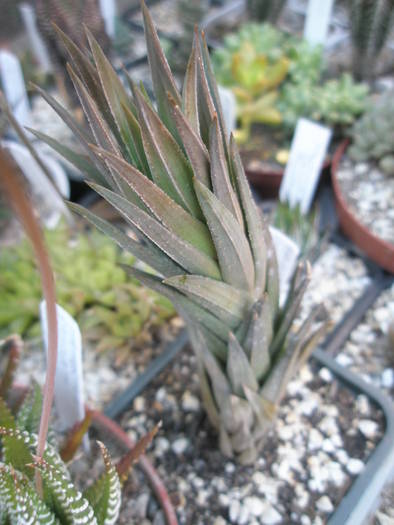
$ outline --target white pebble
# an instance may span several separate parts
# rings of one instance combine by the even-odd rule
[[[239,501],[235,499],[231,501],[229,509],[229,518],[232,523],[237,523],[238,517],[241,509],[241,505]]]
[[[360,431],[366,438],[371,439],[375,437],[377,433],[378,429],[378,425],[375,421],[369,420],[360,420],[358,423],[358,427]]]
[[[358,475],[364,468],[364,463],[359,459],[354,458],[350,458],[346,465],[346,467],[348,471],[351,475]]]
[[[274,525],[278,524],[282,522],[282,517],[281,515],[275,508],[268,504],[264,509],[264,512],[262,516],[260,516],[260,520],[263,525]]]
[[[339,364],[345,367],[346,367],[352,364],[353,363],[353,359],[347,355],[342,353],[341,353],[337,355],[336,360]]]
[[[320,369],[319,373],[319,377],[324,381],[328,383],[332,381],[333,377],[333,376],[330,370],[325,367],[324,367]]]
[[[262,515],[264,510],[264,505],[263,501],[259,498],[254,496],[246,497],[244,503],[250,514],[257,517]]]
[[[381,385],[385,388],[389,388],[387,389],[393,388],[394,384],[394,369],[390,368],[388,368],[383,371],[381,375]]]
[[[188,447],[189,445],[189,440],[186,438],[179,438],[173,442],[171,447],[174,453],[178,455],[180,455],[184,453]]]
[[[321,511],[327,513],[331,513],[334,509],[334,507],[331,501],[328,497],[329,496],[322,496],[316,503],[316,507]]]
[[[189,411],[196,412],[198,411],[200,407],[200,403],[197,397],[193,396],[190,392],[187,391],[183,394],[182,399],[182,407],[185,411]]]

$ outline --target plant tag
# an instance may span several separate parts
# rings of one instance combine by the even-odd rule
[[[115,25],[116,9],[115,0],[99,0],[99,5],[101,14],[104,20],[105,30],[108,36],[113,40],[115,36]]]
[[[288,202],[291,208],[299,204],[302,213],[306,214],[310,208],[331,137],[332,133],[331,129],[301,117],[298,121],[292,142],[289,159],[285,169],[284,176],[281,184],[279,196],[282,202]]]
[[[29,3],[21,3],[19,8],[23,21],[29,40],[33,54],[42,71],[45,73],[51,72],[52,67],[48,52],[43,39],[37,28],[36,21],[36,16],[34,8]]]
[[[308,4],[304,29],[304,38],[311,44],[315,45],[320,44],[324,45],[326,42],[327,35],[331,17],[332,9],[334,4],[334,0],[309,0]]]
[[[269,228],[275,248],[278,263],[280,294],[280,306],[282,306],[287,296],[292,276],[296,268],[300,250],[296,243],[278,229],[271,226]]]
[[[54,403],[59,417],[59,429],[63,431],[71,429],[75,424],[83,419],[85,415],[85,406],[84,401],[82,365],[82,342],[80,329],[74,319],[60,306],[56,304],[58,325],[58,354],[55,381]],[[40,305],[40,314],[42,330],[46,354],[48,350],[48,344],[47,321],[45,301],[42,301]]]
[[[0,85],[2,86],[5,97],[15,118],[21,126],[31,126],[30,115],[30,108],[26,91],[24,79],[21,66],[18,58],[13,54],[5,50],[0,50]]]
[[[235,129],[236,125],[236,103],[234,94],[231,90],[222,86],[218,86],[219,92],[220,101],[222,106],[223,114],[224,121],[228,137],[229,137],[231,132]]]

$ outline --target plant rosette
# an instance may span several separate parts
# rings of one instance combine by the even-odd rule
[[[394,178],[386,176],[378,167],[371,162],[353,162],[347,154],[348,141],[344,141],[338,148],[333,158],[331,174],[337,212],[342,230],[352,240],[354,244],[372,260],[389,272],[394,273],[394,216],[392,206],[394,195]]]
[[[98,479],[103,469],[103,462],[100,449],[97,445],[97,440],[102,441],[108,449],[112,458],[126,458],[128,452],[134,448],[134,442],[119,424],[107,417],[100,411],[93,410],[86,408],[87,419],[82,423],[81,434],[77,429],[73,438],[68,439],[67,452],[73,458],[67,461],[72,480],[77,488],[85,490],[94,479]],[[122,523],[129,523],[140,511],[135,495],[135,491],[140,492],[147,490],[147,482],[150,488],[152,503],[158,513],[164,517],[167,525],[177,525],[177,520],[175,512],[164,483],[150,460],[143,452],[150,442],[156,430],[144,438],[144,432],[141,428],[141,439],[136,448],[138,459],[133,460],[132,464],[138,461],[139,472],[134,472],[133,478],[129,478],[122,487],[122,501],[118,521]],[[21,384],[15,382],[9,393],[8,398],[11,406],[19,407],[31,389]],[[74,449],[75,443],[80,442],[82,436],[87,430],[89,426],[89,447],[83,452]],[[53,436],[62,439],[64,435],[51,432]],[[85,478],[88,471],[89,479]],[[67,450],[63,447],[63,453]]]

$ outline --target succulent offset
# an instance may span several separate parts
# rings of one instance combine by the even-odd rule
[[[279,283],[277,262],[271,236],[253,200],[234,140],[227,138],[217,88],[204,38],[196,33],[181,96],[176,86],[161,48],[148,11],[143,3],[145,30],[157,110],[142,86],[138,87],[128,78],[132,94],[127,92],[92,36],[88,35],[93,59],[93,63],[62,34],[72,62],[69,70],[90,127],[90,131],[82,130],[65,110],[47,94],[42,94],[74,131],[87,152],[85,156],[78,155],[47,137],[47,142],[84,170],[91,186],[120,212],[135,233],[133,238],[79,206],[72,203],[71,208],[109,235],[120,245],[156,270],[156,275],[129,267],[129,273],[171,300],[187,324],[198,364],[202,397],[209,419],[219,432],[220,450],[244,463],[253,462],[264,442],[289,379],[302,364],[325,329],[319,308],[295,331],[294,323],[309,277],[309,264],[301,264],[297,269],[284,307],[279,307]]]
[[[352,138],[353,142],[349,150],[349,154],[354,161],[359,162],[371,161],[376,162],[381,170],[388,176],[394,176],[394,108],[393,91],[388,91],[382,95],[354,125],[350,134]]]
[[[103,443],[97,441],[104,461],[105,471],[82,492],[73,484],[66,462],[72,459],[92,419],[88,415],[83,422],[75,427],[67,438],[64,446],[59,450],[54,434],[50,431],[42,459],[35,455],[37,444],[37,434],[43,400],[40,387],[36,384],[25,396],[15,415],[6,401],[11,395],[12,379],[20,357],[21,343],[18,337],[13,336],[0,343],[0,356],[6,363],[2,367],[0,386],[0,522],[20,525],[27,524],[34,525],[53,524],[75,525],[85,523],[91,525],[111,525],[117,523],[121,502],[121,486],[127,478],[132,465],[144,451],[157,431],[157,426],[145,436],[114,465],[106,448]],[[34,469],[40,470],[42,477],[42,494],[38,493],[34,480]]]

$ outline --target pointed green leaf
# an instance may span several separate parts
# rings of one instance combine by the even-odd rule
[[[281,349],[295,317],[298,312],[300,304],[310,279],[311,268],[308,262],[299,265],[296,271],[296,276],[294,279],[295,283],[293,292],[291,292],[292,300],[285,310],[284,316],[275,334],[270,350],[272,357]]]
[[[247,310],[248,304],[248,295],[243,291],[237,289],[225,283],[205,277],[193,275],[178,275],[165,280],[164,283],[169,285],[184,293],[202,307],[217,316],[232,328],[235,328],[242,320]]]
[[[210,137],[209,135],[210,145],[209,149],[211,164],[211,178],[213,191],[216,196],[234,216],[242,227],[244,227],[244,223],[241,209],[238,202],[237,197],[231,184],[223,144],[223,138],[219,126],[217,117],[215,115],[210,128]]]
[[[172,136],[165,127],[156,113],[146,102],[141,93],[135,90],[135,96],[140,117],[140,123],[145,152],[149,163],[153,179],[159,187],[186,210],[196,217],[201,217],[201,211],[193,190],[192,179],[193,174],[191,167],[179,146]]]
[[[263,236],[266,248],[266,276],[265,280],[266,284],[266,288],[271,305],[271,309],[274,321],[275,323],[279,305],[280,288],[278,263],[277,260],[274,244],[268,227],[263,227]]]
[[[250,357],[250,362],[256,378],[258,380],[268,371],[270,364],[270,354],[269,350],[273,335],[273,323],[271,309],[267,293],[265,293],[263,299],[259,301],[254,305],[251,323],[245,340],[244,347]]]
[[[101,173],[88,158],[87,156],[81,154],[75,153],[75,151],[62,144],[56,140],[45,134],[27,127],[25,128],[36,136],[40,140],[47,144],[69,162],[73,165],[83,174],[87,177],[100,184],[106,184],[105,178],[101,174]]]
[[[102,154],[109,164],[127,183],[142,201],[154,216],[165,226],[181,239],[188,242],[209,256],[214,258],[216,254],[209,230],[202,222],[191,215],[175,202],[164,192],[135,168],[120,158],[103,151]]]
[[[112,178],[110,173],[104,162],[103,162],[95,156],[89,145],[93,140],[92,135],[81,129],[81,127],[76,122],[72,115],[53,98],[47,93],[37,86],[33,85],[34,89],[41,95],[67,125],[81,144],[84,147],[92,161],[105,179],[108,185],[112,185]]]
[[[238,150],[232,135],[230,141],[230,157],[233,176],[240,198],[245,219],[246,229],[248,234],[253,255],[255,271],[255,298],[258,299],[264,290],[266,285],[266,247],[264,242],[263,229],[265,227],[258,209],[253,199]]]
[[[0,467],[0,506],[2,511],[5,510],[8,516],[6,523],[21,525],[57,525],[59,522],[54,515],[39,497],[35,489],[30,483],[29,480],[20,473],[5,465]]]
[[[42,404],[42,394],[41,389],[38,383],[34,382],[33,387],[28,394],[18,412],[17,417],[17,429],[24,430],[30,433],[38,433],[40,418],[41,418]]]
[[[220,424],[220,418],[215,401],[214,400],[208,379],[207,374],[201,360],[198,360],[197,363],[198,368],[199,382],[201,393],[202,400],[209,419],[214,428],[219,428]]]
[[[168,286],[160,279],[154,276],[138,270],[132,267],[123,266],[126,272],[134,277],[145,285],[149,287],[168,298],[174,305],[180,314],[188,318],[193,322],[199,325],[203,325],[208,330],[226,342],[228,335],[228,326],[215,316],[202,308],[185,296],[173,288]]]
[[[188,63],[183,86],[182,97],[182,108],[187,122],[189,122],[192,129],[197,136],[200,137],[200,130],[198,110],[197,69],[196,45],[196,40],[198,37],[195,32],[191,54]]]
[[[218,279],[220,279],[220,271],[215,261],[175,235],[148,214],[124,198],[105,188],[94,184],[89,185],[103,197],[131,223],[142,232],[167,255],[186,270],[191,273],[195,273]]]
[[[25,465],[32,461],[32,455],[27,445],[20,439],[15,438],[15,433],[18,433],[15,420],[13,416],[2,398],[0,398],[0,432],[2,444],[2,455],[3,461],[21,472],[26,472]],[[27,474],[31,477],[31,472],[27,472]]]
[[[123,111],[128,123],[128,125],[131,131],[134,149],[137,160],[136,167],[142,171],[148,178],[152,179],[152,177],[149,166],[144,149],[142,138],[140,125],[136,117],[131,109],[122,105]]]
[[[178,105],[181,103],[180,97],[173,77],[166,58],[161,47],[160,41],[154,26],[152,19],[144,1],[142,1],[142,8],[148,56],[154,91],[158,106],[158,112],[162,120],[175,138],[178,138],[176,127],[172,119],[168,103],[167,92],[169,92]]]
[[[188,329],[193,347],[198,359],[203,363],[204,369],[209,377],[215,401],[219,409],[220,414],[226,407],[229,407],[229,400],[231,393],[230,385],[221,367],[216,359],[207,349],[206,342],[203,333],[193,324],[189,324]]]
[[[136,164],[138,161],[132,131],[129,126],[129,122],[123,108],[128,108],[130,104],[130,99],[125,90],[119,78],[97,42],[89,30],[87,28],[86,32],[94,59],[104,95],[107,103],[117,127],[118,134],[120,135],[123,152],[127,152],[131,160]]]
[[[66,523],[74,524],[79,523],[88,523],[92,525],[98,525],[93,509],[88,502],[70,481],[63,471],[58,469],[44,459],[34,456],[34,466],[40,471],[56,507],[64,517]]]
[[[191,126],[190,123],[182,112],[179,106],[170,98],[172,114],[189,160],[193,169],[194,175],[203,183],[210,188],[209,169],[209,154],[204,144]]]
[[[137,241],[126,235],[123,231],[97,216],[85,208],[77,204],[69,202],[68,205],[71,210],[83,217],[105,234],[115,241],[121,248],[131,253],[136,257],[163,275],[168,276],[178,275],[182,273],[183,269],[179,266],[170,258],[147,239],[143,242]]]
[[[200,135],[204,143],[209,147],[209,134],[212,121],[217,113],[213,101],[206,76],[200,47],[198,43],[195,49],[197,76],[197,101]]]
[[[195,189],[202,209],[207,221],[217,253],[220,267],[223,276],[223,280],[229,284],[242,290],[252,290],[254,285],[254,267],[253,260],[248,242],[242,229],[238,222],[231,212],[219,201],[215,195],[196,179],[194,179]]]
[[[199,35],[199,41],[200,45],[202,62],[204,67],[206,77],[210,92],[215,108],[216,112],[218,116],[220,127],[223,136],[227,137],[227,130],[225,129],[223,113],[219,92],[215,75],[213,69],[207,44],[204,32]]]
[[[255,376],[244,351],[235,337],[233,333],[230,333],[228,347],[227,369],[226,369],[232,388],[233,392],[239,395],[243,395],[243,386],[246,386],[255,391],[258,389],[258,385]]]
[[[106,448],[102,443],[98,441],[105,464],[105,473],[83,494],[94,510],[94,513],[97,520],[97,525],[114,525],[118,518],[121,501],[121,487],[119,477],[115,468],[112,464],[109,454]]]
[[[77,93],[82,107],[91,129],[97,144],[104,149],[108,149],[114,153],[120,155],[120,150],[113,137],[110,130],[102,117],[96,104],[87,91],[80,79],[75,74],[71,67],[68,67],[68,71]],[[118,188],[121,192],[121,187],[113,175],[110,166],[108,171],[112,174],[111,185],[114,188]]]

